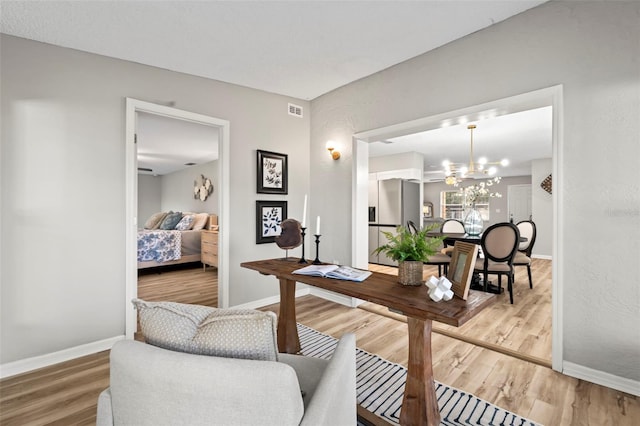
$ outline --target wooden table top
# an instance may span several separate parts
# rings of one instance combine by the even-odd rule
[[[417,286],[405,286],[399,283],[396,276],[375,272],[363,282],[357,282],[302,275],[291,272],[306,265],[297,263],[298,259],[291,258],[287,260],[281,259],[272,259],[240,263],[242,267],[255,270],[265,275],[273,275],[280,279],[285,279],[299,282],[385,306],[407,316],[423,320],[432,320],[455,326],[461,326],[485,308],[495,302],[496,298],[494,294],[471,290],[466,301],[455,297],[449,301],[434,302],[429,298],[427,285]]]

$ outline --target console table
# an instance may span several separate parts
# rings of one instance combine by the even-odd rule
[[[278,350],[287,353],[297,353],[301,350],[297,331],[295,309],[295,287],[298,282],[378,304],[407,316],[408,330],[408,361],[407,378],[399,422],[403,425],[422,425],[436,426],[440,424],[440,415],[436,398],[432,366],[431,343],[432,320],[455,326],[460,326],[476,315],[483,309],[495,302],[495,295],[477,291],[470,291],[467,301],[456,298],[446,302],[434,302],[429,298],[427,286],[404,286],[397,282],[396,276],[374,272],[364,282],[356,282],[293,274],[293,271],[303,266],[297,263],[297,259],[272,259],[240,263],[242,267],[254,270],[262,274],[275,276],[280,281],[280,306],[277,331]]]

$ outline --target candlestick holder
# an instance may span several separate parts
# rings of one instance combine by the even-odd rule
[[[300,259],[297,263],[304,264],[308,263],[306,259],[305,258],[305,235],[306,227],[301,227],[302,247],[302,254]]]
[[[315,260],[311,263],[318,265],[316,264],[321,264],[321,262],[319,259],[319,246],[321,234],[315,234],[316,254]]]

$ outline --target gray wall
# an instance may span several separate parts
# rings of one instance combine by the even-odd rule
[[[553,2],[545,4],[430,52],[317,98],[312,101],[311,158],[322,160],[326,155],[324,147],[327,139],[343,143],[342,158],[339,162],[311,161],[311,192],[326,223],[333,228],[333,232],[323,237],[323,243],[335,258],[351,258],[352,172],[351,136],[356,133],[456,110],[556,85],[563,84],[563,143],[557,159],[561,173],[557,178],[561,185],[558,231],[561,252],[552,254],[564,275],[555,278],[562,289],[563,355],[565,362],[636,381],[640,380],[640,328],[623,325],[640,324],[640,261],[640,169],[637,164],[640,157],[639,46],[639,2]]]
[[[158,176],[139,174],[137,175],[138,185],[137,191],[138,195],[138,202],[137,206],[139,219],[138,222],[138,228],[142,228],[147,219],[152,215],[162,210],[162,176]]]
[[[218,170],[218,160],[204,164],[196,165],[180,171],[161,176],[138,174],[138,228],[142,227],[147,218],[159,211],[204,212],[212,214],[219,214],[217,192],[221,190],[217,182]],[[214,186],[214,191],[204,202],[193,197],[194,180],[200,180],[200,175],[210,178]]]
[[[218,161],[214,161],[208,163],[191,167],[187,169],[162,176],[161,195],[161,210],[168,211],[168,210],[179,211],[203,212],[219,214],[218,203],[218,192],[220,188],[217,181],[218,169]],[[198,199],[194,199],[193,192],[194,180],[200,180],[200,175],[210,178],[214,187],[214,191],[204,202]]]
[[[0,363],[7,363],[124,335],[125,323],[125,97],[159,103],[174,102],[177,108],[230,121],[230,210],[229,297],[231,306],[278,295],[278,281],[239,267],[243,261],[282,256],[282,251],[274,244],[255,245],[255,199],[288,200],[290,214],[301,213],[304,195],[309,193],[309,102],[219,82],[3,35],[0,39],[1,122],[1,215],[2,249],[0,257],[0,348]],[[289,154],[289,195],[256,195],[256,148]],[[303,119],[287,115],[288,101],[306,108]],[[310,218],[316,215],[313,204],[309,208]]]

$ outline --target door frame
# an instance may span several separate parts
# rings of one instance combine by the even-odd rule
[[[126,97],[125,135],[126,151],[125,160],[126,203],[125,270],[125,334],[127,339],[133,339],[137,328],[137,316],[131,300],[137,296],[137,229],[138,225],[137,210],[137,148],[135,142],[136,121],[138,112],[143,112],[211,126],[217,128],[219,132],[218,173],[217,193],[219,210],[218,214],[219,226],[218,307],[226,308],[229,304],[228,277],[229,265],[229,243],[228,239],[229,201],[230,125],[229,121],[176,108]]]
[[[368,264],[368,247],[362,243],[368,241],[368,163],[369,143],[410,133],[439,128],[444,121],[477,121],[482,115],[492,111],[505,111],[514,112],[552,105],[552,162],[553,186],[552,198],[553,202],[552,273],[552,368],[556,371],[563,372],[563,279],[564,269],[561,261],[563,250],[563,229],[559,224],[565,223],[562,197],[558,196],[563,192],[562,154],[563,138],[563,85],[557,85],[461,109],[354,134],[352,138],[353,167],[352,180],[352,264],[361,267]]]

